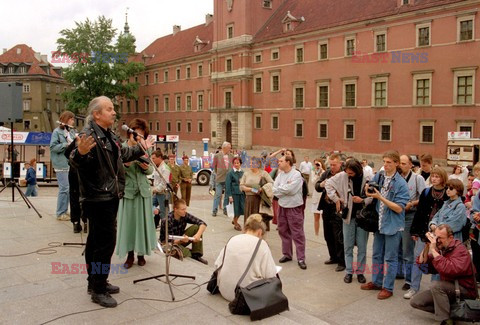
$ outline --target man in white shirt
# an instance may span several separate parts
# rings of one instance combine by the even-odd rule
[[[288,156],[284,156],[279,159],[278,163],[280,172],[278,173],[273,186],[273,193],[278,199],[279,208],[278,221],[278,230],[282,243],[282,250],[283,256],[279,261],[281,264],[292,260],[293,250],[292,240],[295,242],[298,264],[301,269],[306,269],[305,258],[305,244],[304,221],[304,215],[302,191],[303,179],[299,171],[293,168],[293,158]]]
[[[166,165],[161,150],[155,150],[151,156],[152,160],[158,168],[159,171],[162,177],[160,177],[159,173],[155,170],[153,174],[154,179],[153,196],[153,204],[154,208],[153,213],[154,214],[155,226],[158,227],[160,220],[165,218],[169,212],[168,200],[167,191],[167,183],[169,179],[170,175],[170,171]]]
[[[362,161],[363,173],[367,181],[370,181],[372,178],[373,180],[374,175],[372,167],[369,166],[368,163],[367,159],[363,159]]]
[[[309,182],[309,178],[312,171],[313,167],[311,162],[309,162],[309,158],[310,157],[306,156],[304,157],[304,161],[300,163],[299,169],[307,184],[308,187]],[[308,195],[310,195],[309,191],[308,189]]]

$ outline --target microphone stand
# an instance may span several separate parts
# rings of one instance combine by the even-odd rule
[[[162,247],[160,242],[157,242],[157,247],[159,251],[164,253],[165,259],[166,260],[165,267],[165,273],[157,275],[136,280],[133,281],[134,284],[140,282],[148,280],[155,279],[159,281],[160,278],[165,277],[166,283],[168,285],[172,300],[175,301],[175,297],[172,288],[171,282],[177,278],[187,278],[195,280],[195,276],[175,274],[170,274],[170,260],[172,255],[173,247],[173,240],[169,243],[168,220],[168,214],[165,219],[165,241],[166,239],[165,251],[163,251]],[[166,186],[167,196],[175,198],[177,194],[174,194],[172,189],[170,185],[166,181],[158,168],[154,162],[141,143],[139,145],[143,151],[148,157],[149,164],[151,165],[158,174],[162,183]],[[168,207],[168,201],[164,200],[165,207]],[[170,280],[170,276],[174,277]]]

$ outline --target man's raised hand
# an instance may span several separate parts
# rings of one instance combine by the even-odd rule
[[[88,153],[92,148],[96,146],[96,142],[92,136],[88,136],[88,137],[84,134],[79,137],[80,136],[76,136],[77,148],[78,151],[80,155],[84,155]]]

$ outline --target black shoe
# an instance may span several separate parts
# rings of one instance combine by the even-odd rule
[[[107,282],[106,288],[106,292],[109,294],[116,294],[120,292],[120,288],[117,286],[111,285],[111,284]],[[90,282],[87,289],[87,293],[90,294],[94,293],[93,292],[93,285],[90,284]]]
[[[87,233],[88,231],[88,224],[86,223],[84,223],[83,230],[84,233]]]
[[[212,212],[212,217],[216,217],[217,216],[217,212],[215,211],[216,212]]]
[[[117,305],[117,301],[113,298],[111,296],[108,292],[102,294],[92,293],[91,298],[92,301],[104,307],[111,308],[116,307]]]
[[[338,263],[334,260],[330,259],[324,262],[325,265],[337,264]]]
[[[73,226],[73,232],[76,233],[80,233],[82,231],[82,227],[80,223],[78,222],[79,223],[74,223]]]
[[[208,265],[208,261],[204,259],[199,255],[192,255],[192,258],[206,265]]]
[[[298,261],[298,263],[299,267],[303,270],[307,269],[307,267],[304,261],[302,260]]]
[[[225,209],[223,209],[223,214],[226,216],[228,216],[227,210]]]
[[[406,283],[402,286],[402,290],[404,291],[408,291],[410,288],[411,287],[410,284]]]
[[[343,280],[344,280],[345,283],[351,283],[353,278],[353,275],[351,274],[346,274]]]
[[[366,283],[366,279],[363,274],[358,274],[357,277],[358,282],[361,283]]]
[[[292,259],[292,258],[285,256],[283,256],[279,261],[279,263],[285,263],[293,260]]]
[[[346,268],[346,266],[342,265],[338,265],[335,269],[336,272],[340,272],[345,270]]]

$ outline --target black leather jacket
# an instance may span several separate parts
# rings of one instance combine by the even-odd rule
[[[82,131],[80,135],[85,134],[87,137],[91,135],[95,139],[96,145],[88,153],[83,156],[79,154],[76,146],[71,152],[69,161],[72,166],[77,168],[78,172],[80,188],[80,202],[87,201],[96,202],[122,198],[124,193],[125,183],[125,177],[123,163],[135,160],[144,154],[143,150],[138,145],[134,147],[122,147],[119,139],[111,130],[107,130],[116,145],[113,149],[104,132],[93,120]],[[113,157],[118,157],[115,162]],[[117,151],[116,156],[113,150]]]

